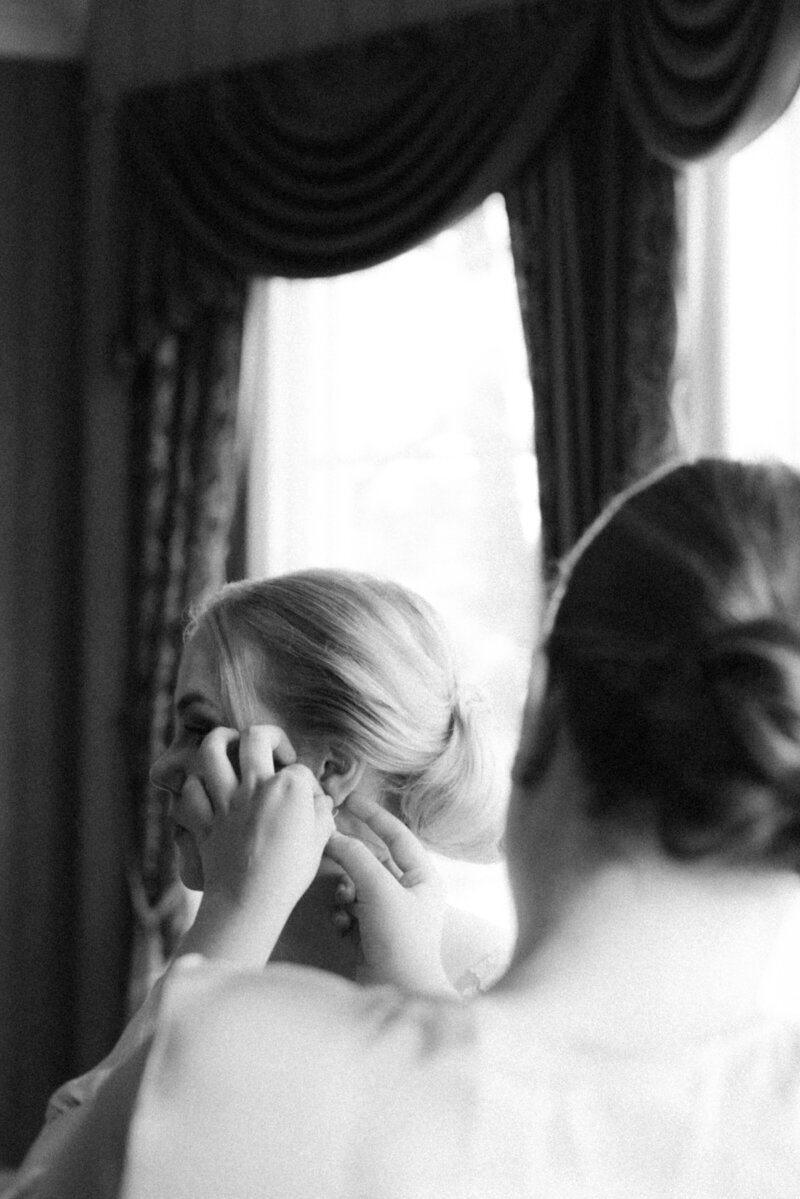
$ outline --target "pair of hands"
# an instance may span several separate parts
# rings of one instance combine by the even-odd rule
[[[336,828],[333,802],[307,767],[299,763],[284,731],[270,724],[239,731],[218,727],[207,735],[199,748],[196,770],[186,778],[179,803],[194,813],[192,828],[203,867],[204,893],[195,925],[183,941],[181,951],[231,958],[245,965],[259,965],[268,957],[292,909],[316,877],[323,854],[337,863],[345,875],[336,894],[341,907],[339,926],[357,919],[365,979],[423,990],[450,990],[441,966],[441,943],[445,904],[442,883],[427,853],[404,824],[372,799],[351,794],[342,809],[368,829],[375,848]],[[238,773],[232,761],[238,753]]]

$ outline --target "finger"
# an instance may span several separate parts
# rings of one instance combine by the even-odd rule
[[[349,836],[353,836],[362,841],[395,877],[402,877],[402,871],[394,862],[389,847],[369,826],[366,822],[354,814],[345,806],[340,806],[335,812],[337,830]]]
[[[255,789],[266,797],[269,792],[280,799],[282,803],[304,806],[309,803],[313,808],[315,824],[326,841],[335,829],[333,814],[333,800],[325,793],[311,770],[302,763],[294,762],[283,768],[270,779],[261,779]]]
[[[214,808],[202,780],[196,774],[186,776],[180,794],[174,805],[172,819],[175,824],[186,829],[199,839],[203,838],[214,823]]]
[[[330,818],[332,826],[332,832],[335,828],[334,813],[334,803],[331,797],[320,788],[312,773],[311,777],[313,789],[313,796],[315,807],[318,811],[323,813]]]
[[[412,871],[423,876],[436,874],[435,868],[429,855],[419,840],[402,821],[373,800],[352,794],[346,802],[347,808],[351,811],[385,842],[394,861],[404,874]]]
[[[201,743],[198,754],[198,768],[197,772],[202,780],[214,808],[226,808],[232,792],[239,784],[229,753],[229,747],[238,740],[239,735],[236,730],[222,726],[218,726],[209,732]]]
[[[335,890],[334,898],[336,903],[342,905],[353,903],[356,897],[356,889],[353,881],[349,876],[343,875]]]
[[[255,725],[241,732],[239,753],[241,781],[246,791],[251,791],[259,781],[272,777],[278,769],[296,762],[296,755],[290,742],[283,730],[274,725]]]
[[[323,802],[326,810],[332,811],[334,801],[323,790],[318,780],[308,766],[296,760],[279,768],[281,777],[287,781],[292,780],[294,785],[300,785],[307,794]]]
[[[328,838],[336,829],[334,817],[333,800],[322,790],[312,772],[308,771],[313,789],[313,801],[316,821]],[[301,769],[308,769],[302,766]]]
[[[331,923],[339,932],[344,933],[348,931],[353,926],[354,918],[347,912],[341,909],[337,909],[331,915]]]
[[[387,894],[387,889],[396,888],[399,884],[378,860],[366,845],[355,837],[351,837],[337,831],[329,838],[325,851],[326,855],[343,868],[355,887],[355,902],[369,903],[378,900]]]

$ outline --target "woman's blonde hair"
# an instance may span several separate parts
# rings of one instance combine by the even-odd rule
[[[350,570],[315,569],[228,585],[192,613],[186,636],[207,628],[218,651],[221,691],[239,728],[251,722],[255,699],[273,708],[294,734],[309,741],[322,741],[365,762],[383,775],[385,798],[392,801],[404,822],[431,848],[450,857],[487,862],[497,857],[503,821],[503,807],[477,695],[459,682],[449,639],[434,609],[417,594],[393,582]]]

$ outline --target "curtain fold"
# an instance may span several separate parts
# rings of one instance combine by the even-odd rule
[[[536,161],[505,193],[534,393],[535,431],[543,531],[543,559],[549,572],[615,492],[662,461],[673,449],[670,396],[676,325],[673,277],[676,236],[673,169],[654,158],[631,128],[611,84],[607,53],[600,50],[583,78],[573,106],[540,149]]]
[[[470,210],[515,174],[552,123],[593,43],[601,11],[597,5],[572,3],[531,5],[420,27],[300,59],[236,71],[134,95],[125,104],[121,126],[122,144],[135,189],[155,203],[166,226],[191,239],[199,255],[242,277],[273,275],[316,278],[370,266],[405,250]]]
[[[614,79],[630,119],[651,151],[669,160],[684,162],[724,148],[731,153],[758,135],[781,114],[800,85],[800,6],[796,0],[612,0],[610,26],[612,33]]]
[[[133,844],[138,848],[129,871],[134,917],[134,961],[128,1006],[135,1008],[159,971],[184,923],[185,895],[176,878],[164,799],[149,783],[149,768],[168,740],[184,617],[189,606],[225,582],[225,560],[236,495],[236,399],[244,308],[244,289],[231,281],[213,280],[183,259],[152,267],[160,282],[160,295],[150,294],[150,318],[138,324],[130,351],[132,437],[131,484],[131,555],[133,567],[129,634],[128,719],[128,769]]]

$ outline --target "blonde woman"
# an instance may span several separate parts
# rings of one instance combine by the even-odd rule
[[[385,904],[386,892],[362,886],[357,897],[353,878],[375,869],[403,876],[381,833],[383,816],[427,847],[454,858],[483,862],[497,858],[504,806],[478,701],[459,681],[449,640],[434,610],[420,596],[392,582],[342,570],[313,570],[229,585],[191,615],[175,692],[173,741],[151,770],[154,782],[169,793],[180,875],[187,887],[203,892],[194,924],[179,944],[176,959],[193,953],[236,967],[259,969],[278,962],[312,966],[359,983],[393,980],[406,986],[466,996],[487,988],[508,962],[507,938],[494,926],[445,903],[442,882],[424,854],[400,901],[410,905],[390,927],[363,944],[375,924],[369,903]],[[62,1086],[51,1099],[47,1123],[18,1177],[19,1194],[34,1194],[37,1177],[44,1187],[50,1163],[102,1082],[145,1043],[157,1021],[163,983],[161,979],[108,1057],[91,1072]],[[317,823],[309,823],[305,850],[314,866],[287,908],[281,853],[282,819],[251,821],[252,812],[228,807],[227,799],[240,785],[246,788],[267,769],[283,799],[299,787],[313,790]]]
[[[388,861],[384,845],[356,815],[359,800],[373,800],[395,815],[429,848],[459,860],[490,861],[497,857],[503,817],[499,790],[479,705],[460,683],[448,638],[435,612],[421,597],[392,582],[341,570],[312,570],[227,586],[191,618],[175,695],[175,729],[171,745],[153,767],[152,780],[170,793],[180,873],[188,888],[205,889],[204,846],[214,823],[213,802],[203,776],[210,767],[202,746],[213,730],[221,730],[234,761],[242,730],[262,726],[281,731],[273,747],[277,768],[299,762],[311,771],[321,792],[330,798],[338,831],[357,835]],[[319,967],[352,979],[365,979],[356,921],[351,917],[352,881],[327,857],[292,914],[268,958]],[[503,966],[502,936],[492,926],[449,906],[444,915],[442,954],[444,972],[456,990],[464,994],[485,987]],[[191,945],[202,952],[207,908],[202,901]],[[257,935],[254,931],[251,964],[258,964]],[[254,929],[261,914],[253,911]]]

